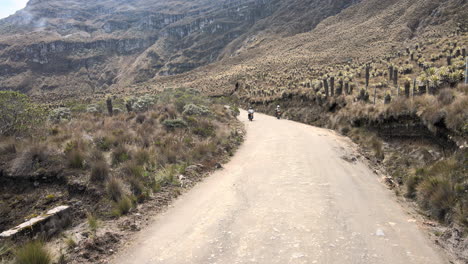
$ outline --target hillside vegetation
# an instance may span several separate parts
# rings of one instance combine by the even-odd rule
[[[351,60],[361,62],[386,54],[403,43],[428,36],[441,36],[451,32],[458,26],[466,31],[466,1],[460,0],[415,1],[403,0],[380,1],[376,0],[340,0],[324,1],[314,0],[210,1],[204,0],[190,1],[133,0],[124,2],[118,1],[84,1],[30,1],[25,9],[10,17],[0,21],[0,89],[11,89],[26,92],[43,100],[95,94],[120,93],[159,89],[167,87],[190,87],[217,94],[232,88],[239,79],[250,79],[257,74],[268,72],[274,75],[280,75],[287,69],[308,68]]]
[[[398,195],[409,202],[415,202],[421,213],[445,226],[434,232],[441,246],[456,254],[463,261],[467,260],[466,252],[467,242],[465,238],[468,231],[468,170],[468,87],[465,83],[467,33],[460,32],[446,37],[426,39],[382,56],[362,63],[350,62],[310,70],[311,75],[307,74],[307,70],[300,67],[287,70],[280,76],[265,72],[249,79],[240,80],[233,90],[243,103],[273,115],[277,103],[283,107],[283,118],[334,129],[347,136],[363,147],[365,155],[380,167],[384,168],[391,177],[384,180]],[[275,86],[269,84],[276,83],[281,85]]]
[[[204,173],[214,169],[232,155],[242,140],[241,127],[235,118],[237,111],[201,95],[195,90],[186,89],[173,90],[169,89],[159,93],[140,97],[118,98],[109,97],[106,101],[88,103],[78,100],[68,102],[67,106],[50,110],[29,100],[26,96],[13,92],[0,92],[0,106],[3,113],[15,115],[16,120],[3,118],[1,122],[3,135],[0,141],[0,215],[0,230],[4,231],[59,205],[71,205],[74,227],[90,215],[102,221],[115,219],[130,212],[135,207],[149,200],[155,207],[162,207],[188,187],[201,179]]]

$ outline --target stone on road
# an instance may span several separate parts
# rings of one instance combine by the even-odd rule
[[[244,144],[228,164],[178,199],[166,212],[156,217],[151,225],[138,234],[132,242],[116,256],[113,262],[117,264],[134,263],[144,264],[149,263],[177,264],[182,263],[266,263],[387,263],[391,264],[408,263],[448,263],[415,222],[408,221],[409,217],[394,198],[394,194],[378,181],[378,177],[359,159],[348,162],[343,156],[356,156],[355,147],[350,141],[328,130],[257,114],[253,122],[248,122],[244,110],[239,118],[246,124],[247,134]]]

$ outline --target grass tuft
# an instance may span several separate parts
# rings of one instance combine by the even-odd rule
[[[126,196],[120,199],[114,204],[114,208],[112,212],[114,216],[119,217],[128,213],[129,213],[133,206],[133,204],[130,198]]]
[[[92,164],[91,171],[90,181],[93,182],[104,182],[109,176],[109,169],[108,164],[104,161],[97,161]]]
[[[80,150],[78,149],[74,149],[76,150],[71,150],[67,155],[67,159],[69,167],[75,169],[83,169],[84,167],[85,157],[84,153]]]
[[[122,186],[119,180],[114,177],[112,177],[107,181],[106,190],[108,195],[112,200],[117,201],[123,196],[123,191]]]
[[[65,243],[68,249],[72,249],[76,247],[77,245],[76,241],[74,240],[72,236],[70,236],[65,239]]]
[[[15,253],[15,264],[48,264],[52,263],[52,256],[50,252],[45,248],[43,243],[39,241],[34,241],[27,243],[18,249]]]
[[[88,213],[87,218],[88,227],[94,236],[96,236],[97,231],[100,225],[99,221],[96,216],[90,213]]]

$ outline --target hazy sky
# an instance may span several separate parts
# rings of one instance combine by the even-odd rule
[[[0,19],[3,18],[8,17],[8,16],[13,14],[17,11],[25,7],[28,1],[29,0],[0,0]]]

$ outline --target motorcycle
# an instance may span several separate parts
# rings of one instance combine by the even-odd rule
[[[281,111],[276,111],[276,115],[277,119],[280,119],[281,117]]]
[[[253,113],[248,113],[248,117],[249,121],[253,121]]]

